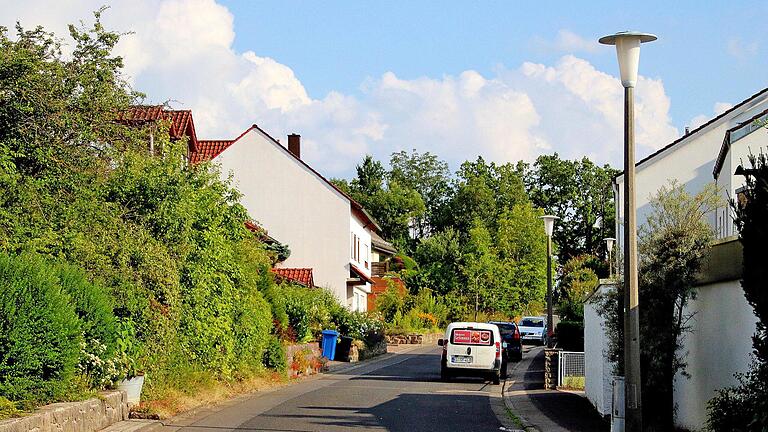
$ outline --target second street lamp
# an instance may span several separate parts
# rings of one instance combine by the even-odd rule
[[[552,255],[552,237],[555,219],[560,219],[556,216],[546,215],[539,217],[544,220],[545,231],[547,238],[547,320],[546,324],[547,328],[547,347],[552,348],[553,324],[552,286],[552,267],[551,263]]]
[[[609,279],[613,279],[613,262],[611,258],[612,258],[612,250],[616,240],[615,238],[605,238],[603,239],[606,243],[606,246],[608,262],[609,266]]]
[[[630,432],[642,432],[640,353],[639,348],[639,302],[637,256],[637,235],[636,222],[634,142],[634,88],[637,81],[640,50],[641,43],[654,41],[658,38],[653,34],[634,32],[620,32],[599,39],[600,44],[615,45],[617,53],[622,85],[625,91],[624,104],[625,111],[624,122],[624,243],[624,359],[625,385],[625,431]]]

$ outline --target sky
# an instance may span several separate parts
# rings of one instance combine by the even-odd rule
[[[365,153],[387,162],[392,152],[412,149],[436,154],[456,169],[461,162],[479,156],[498,163],[534,160],[538,155],[556,152],[567,158],[586,158],[618,167],[622,159],[622,93],[614,48],[597,44],[598,37],[626,29],[655,33],[660,40],[642,46],[636,100],[638,159],[678,138],[686,126],[695,127],[768,86],[768,25],[768,2],[656,1],[527,2],[519,1],[366,1],[104,0],[16,1],[0,0],[0,25],[12,28],[17,20],[25,27],[41,25],[65,39],[67,23],[92,22],[92,11],[107,3],[103,21],[107,28],[127,32],[116,49],[125,59],[125,75],[133,87],[147,94],[146,103],[170,103],[173,108],[192,110],[199,139],[233,139],[254,122],[283,143],[290,132],[302,134],[302,158],[328,177],[350,177]]]

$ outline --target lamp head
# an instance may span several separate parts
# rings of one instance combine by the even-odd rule
[[[607,250],[609,253],[612,252],[613,247],[616,241],[616,239],[614,238],[605,238],[603,239],[606,243]]]
[[[599,43],[609,45],[615,45],[617,53],[622,84],[626,88],[635,87],[637,80],[640,49],[640,44],[657,40],[657,36],[652,34],[629,31],[625,31],[603,37],[599,39]]]
[[[551,215],[545,215],[540,217],[544,222],[545,230],[547,237],[551,237],[553,233],[554,223],[556,219],[559,219],[559,217]]]

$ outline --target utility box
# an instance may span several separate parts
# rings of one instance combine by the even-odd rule
[[[611,425],[611,432],[624,432],[625,428],[625,384],[624,377],[619,376],[615,376],[613,380],[612,391]]]

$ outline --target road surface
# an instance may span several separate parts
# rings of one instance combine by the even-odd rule
[[[500,388],[480,378],[456,379],[450,382],[440,382],[439,377],[440,347],[425,347],[360,366],[346,372],[326,374],[271,392],[251,397],[185,424],[181,422],[158,429],[163,432],[178,430],[187,432],[252,431],[288,432],[319,431],[442,431],[470,432],[475,431],[499,431],[502,426],[493,410],[502,415]]]

